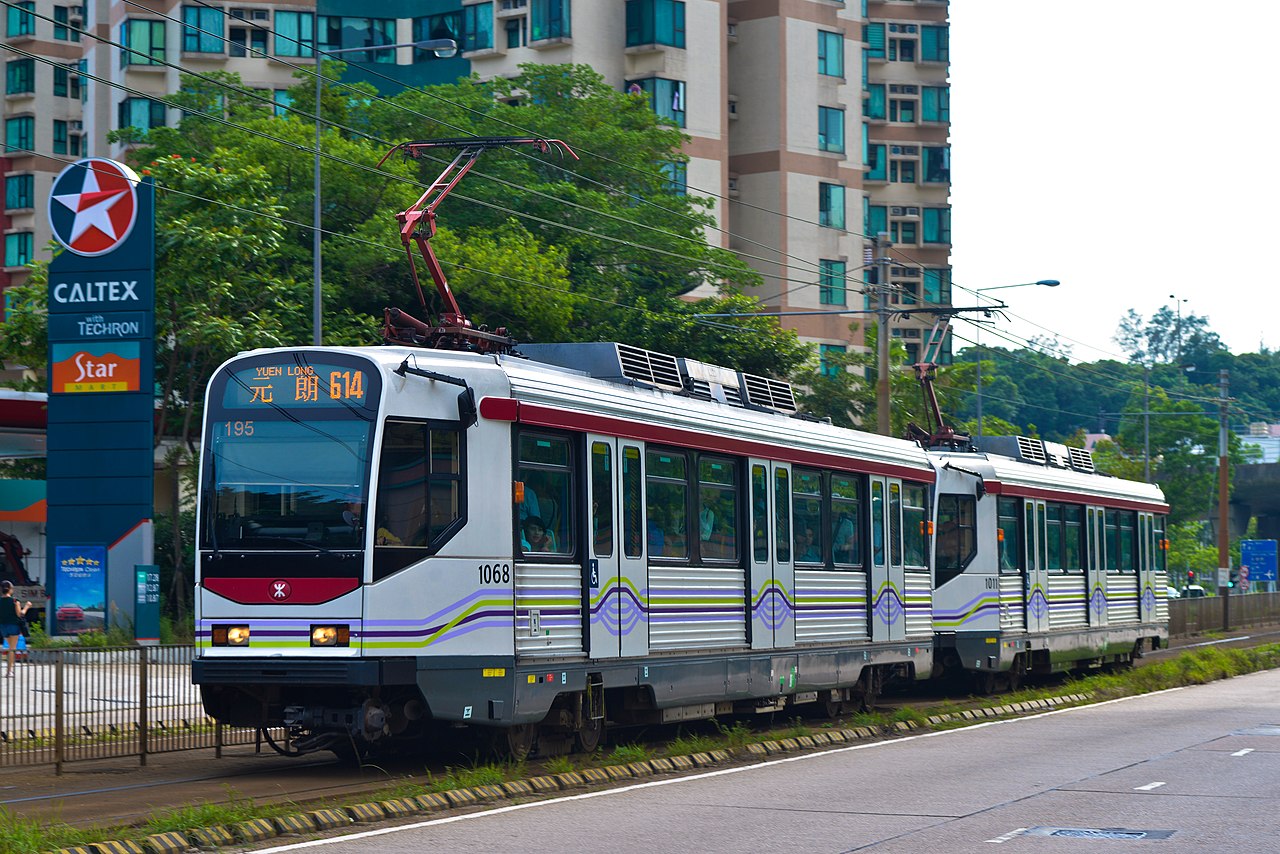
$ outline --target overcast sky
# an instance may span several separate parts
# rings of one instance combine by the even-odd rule
[[[1252,0],[1220,9],[1174,0],[953,0],[950,5],[954,304],[974,305],[971,289],[1058,278],[1062,286],[1007,289],[989,294],[1010,304],[1010,319],[983,329],[982,344],[1015,346],[1005,339],[1054,334],[1073,349],[1073,359],[1088,361],[1120,354],[1112,335],[1131,307],[1147,317],[1177,296],[1185,313],[1204,315],[1234,353],[1257,352],[1261,344],[1280,349],[1273,248],[1280,244],[1280,170],[1267,166],[1277,154],[1274,35],[1280,28],[1280,1]],[[956,323],[955,350],[973,339],[972,324]]]

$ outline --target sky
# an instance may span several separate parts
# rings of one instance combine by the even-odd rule
[[[1010,311],[980,332],[982,345],[1016,347],[1008,338],[1053,337],[1071,348],[1073,362],[1124,357],[1112,336],[1131,307],[1147,318],[1163,306],[1204,317],[1235,354],[1280,347],[1280,327],[1273,319],[1275,266],[1265,260],[1280,237],[1280,170],[1265,166],[1277,154],[1274,34],[1280,30],[1280,1],[1246,0],[1221,11],[1185,0],[953,0],[950,4],[953,304],[974,306],[979,299],[970,290],[1055,278],[1061,286],[1006,288],[982,296],[1006,301]],[[954,323],[954,350],[961,350],[975,338],[972,323]]]

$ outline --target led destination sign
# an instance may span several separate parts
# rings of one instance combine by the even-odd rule
[[[351,366],[319,363],[302,365],[263,364],[234,371],[227,377],[222,406],[229,408],[308,408],[366,406],[368,399],[371,379],[366,371]]]

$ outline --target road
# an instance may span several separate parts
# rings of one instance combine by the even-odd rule
[[[1073,852],[1129,849],[1125,842],[1099,840],[1103,830],[1130,840],[1140,833],[1162,853],[1280,851],[1280,819],[1275,812],[1280,776],[1280,671],[1270,671],[1219,682],[1051,713],[788,758],[687,777],[379,829],[341,838],[263,848],[269,853],[313,849],[332,854],[373,850],[386,854],[439,850],[457,852],[599,851],[622,852],[790,851],[839,852]]]

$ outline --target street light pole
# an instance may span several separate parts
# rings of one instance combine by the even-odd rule
[[[982,363],[982,353],[980,344],[981,318],[975,320],[975,347],[977,351],[976,372],[976,403],[977,425],[977,438],[981,439],[983,435]],[[988,291],[1011,288],[1033,286],[1056,287],[1060,285],[1060,280],[1044,279],[1035,281],[975,289],[974,293],[980,295]]]
[[[1176,348],[1175,351],[1175,363],[1181,366],[1181,305],[1189,300],[1186,298],[1179,298],[1170,293],[1169,298],[1174,300],[1177,316],[1175,331]]]
[[[322,345],[322,278],[321,177],[321,146],[322,134],[321,99],[323,88],[323,59],[337,55],[411,47],[433,51],[437,57],[446,58],[456,54],[458,46],[453,39],[432,39],[426,40],[365,47],[337,48],[325,51],[314,49],[316,55],[315,72],[315,142],[313,176],[313,345],[318,346]]]
[[[889,436],[891,432],[890,412],[889,337],[888,319],[890,314],[889,301],[889,280],[890,259],[888,254],[889,236],[887,232],[879,232],[876,237],[878,273],[877,278],[877,292],[878,296],[877,309],[877,408],[878,430],[881,435]]]

